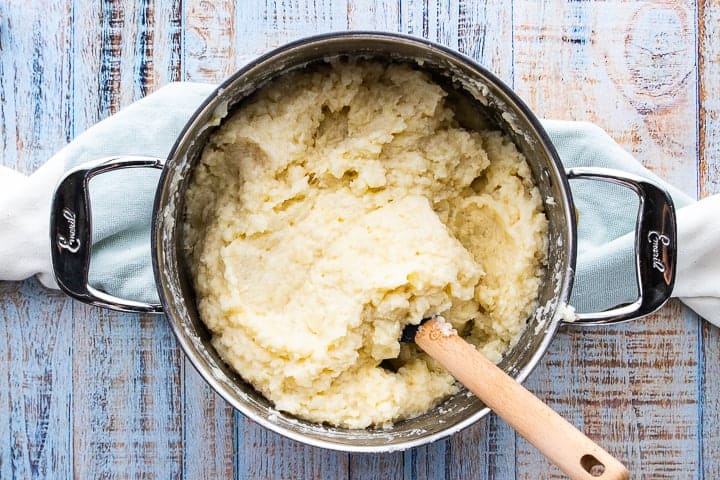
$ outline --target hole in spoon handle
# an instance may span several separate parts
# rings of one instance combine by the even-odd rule
[[[582,457],[580,461],[582,466],[591,476],[596,477],[600,477],[604,474],[605,470],[605,465],[592,455],[587,454]]]

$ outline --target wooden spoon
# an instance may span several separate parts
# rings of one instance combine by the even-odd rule
[[[442,317],[436,316],[424,322],[420,327],[408,326],[403,332],[403,341],[412,341],[442,365],[491,409],[573,480],[614,480],[629,479],[629,474],[624,465],[612,456],[494,364],[488,360],[473,346],[460,337]]]

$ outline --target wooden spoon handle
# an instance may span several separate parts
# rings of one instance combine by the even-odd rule
[[[630,478],[627,469],[616,459],[490,361],[454,332],[450,332],[443,320],[431,319],[420,327],[415,337],[416,344],[442,365],[490,408],[572,479],[583,480],[617,480]]]

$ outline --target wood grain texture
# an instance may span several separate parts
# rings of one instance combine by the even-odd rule
[[[237,413],[237,426],[238,430],[236,478],[243,479],[300,478],[344,478],[348,476],[348,455],[344,453],[331,451],[315,447],[311,447],[288,439],[263,428]]]
[[[340,18],[342,27],[345,23],[345,10],[339,10],[337,17],[329,8],[331,2],[213,2],[186,2],[186,24],[185,79],[218,82],[223,80],[237,67],[275,46],[323,30],[318,21],[327,22],[327,30]],[[233,417],[224,400],[207,392],[203,398],[212,398],[213,411],[221,413],[215,420],[215,425],[223,425],[222,430],[215,435],[214,467],[227,473],[234,471],[237,478],[272,478],[292,476],[291,472],[299,468],[305,478],[328,478],[347,475],[347,455],[305,446],[269,432],[238,414]],[[208,388],[193,371],[193,376],[185,379],[187,388]],[[234,442],[237,449],[234,455],[221,455]],[[202,414],[198,413],[197,421],[202,423]],[[186,371],[192,366],[186,360]]]
[[[182,358],[169,327],[162,317],[143,316],[106,312],[76,304],[74,308],[73,357],[73,431],[74,475],[78,478],[112,477],[120,472],[131,478],[177,478],[182,474],[183,442],[183,403],[181,377]],[[73,9],[74,21],[74,125],[78,133],[177,76],[179,55],[164,47],[177,40],[168,27],[168,38],[161,38],[156,30],[156,10],[170,12],[178,10],[172,3],[126,2],[108,0],[96,3],[76,2]],[[157,42],[164,48],[154,48]]]
[[[457,50],[479,62],[502,80],[509,85],[513,85],[513,27],[512,6],[506,2],[496,0],[479,2],[469,1],[461,1],[458,6],[457,24]]]
[[[695,197],[698,171],[695,166],[696,132],[686,126],[695,124],[697,111],[693,5],[689,3],[642,2],[519,2],[514,2],[514,61],[515,89],[539,115],[552,118],[588,119],[600,125],[645,165]],[[698,408],[698,325],[695,317],[672,303],[661,314],[625,325],[593,329],[569,329],[560,333],[529,382],[527,387],[625,463],[631,472],[652,478],[695,478],[699,473],[697,416]],[[539,470],[550,478],[561,477],[553,466],[538,468],[544,462],[523,439],[517,439],[517,478],[537,478]]]
[[[399,31],[401,27],[401,5],[397,2],[379,0],[363,1],[348,0],[346,11],[346,28],[358,30],[381,30],[395,32]],[[367,479],[403,478],[405,457],[401,451],[379,455],[349,454],[348,478],[355,479]]]
[[[33,279],[18,283],[0,282],[0,478],[46,478],[54,476],[69,478],[73,468],[71,399],[73,388],[71,372],[73,353],[73,320],[70,300],[56,292],[49,293]],[[71,37],[70,2],[58,2],[48,5],[41,1],[0,2],[0,159],[0,163],[29,174],[65,143],[70,135],[71,111],[70,99],[72,87],[70,65]],[[19,17],[13,13],[20,9],[27,9],[27,13]]]
[[[720,192],[720,42],[718,36],[720,9],[716,1],[587,2],[504,0],[252,0],[244,1],[174,0],[30,1],[0,1],[0,162],[29,173],[85,128],[172,80],[219,82],[244,63],[278,45],[314,33],[350,29],[400,31],[432,39],[475,58],[517,89],[539,116],[588,120],[596,122],[648,167],[695,197]],[[197,478],[459,478],[558,478],[560,473],[494,415],[445,441],[399,453],[380,455],[351,455],[307,447],[262,429],[235,412],[204,383],[180,352],[163,318],[109,313],[72,303],[63,295],[48,292],[33,281],[0,286],[0,478],[60,477]],[[641,478],[720,478],[720,348],[720,333],[673,301],[660,314],[633,324],[591,330],[563,329],[526,385],[621,460]]]
[[[554,0],[542,2],[518,1],[514,3],[514,43],[515,89],[541,117],[592,121],[602,127],[649,168],[682,189],[692,197],[696,196],[697,174],[694,166],[697,146],[695,129],[686,127],[696,123],[696,89],[694,4],[690,2],[567,2]]]
[[[17,284],[0,281],[0,320],[4,328],[0,340],[0,439],[0,478],[46,478],[54,476],[69,478],[73,467],[72,446],[73,432],[70,404],[74,386],[70,372],[72,361],[72,315],[71,302],[58,293],[48,294],[35,280],[30,280]],[[35,322],[28,322],[28,318],[43,318],[43,328],[37,328]]]
[[[203,0],[188,0],[183,3],[184,13],[184,35],[183,80],[211,83],[218,83],[223,80],[236,69],[236,50],[238,46],[235,31],[236,27],[235,18],[236,3],[230,0],[217,1]]]
[[[698,91],[700,96],[699,109],[699,172],[700,176],[699,189],[699,196],[703,197],[714,194],[720,193],[720,40],[720,6],[717,1],[707,0],[698,2],[698,52],[699,74]]]
[[[699,192],[701,197],[720,193],[720,40],[720,4],[716,1],[699,1],[698,6],[698,17],[699,103]],[[720,478],[720,398],[720,388],[717,381],[720,376],[720,329],[704,322],[701,331],[701,361],[699,393],[700,408],[698,413],[700,428],[702,474],[709,479]]]
[[[232,407],[210,388],[187,359],[183,359],[182,379],[184,408],[182,417],[183,425],[183,473],[186,478],[229,478],[233,476],[237,460],[236,456],[234,436],[234,413]]]
[[[232,407],[214,392],[196,371],[188,359],[183,358],[184,416],[184,473],[189,478],[229,478],[236,475],[238,465],[236,415]],[[179,47],[185,45],[179,52],[181,64],[181,80],[208,82],[220,82],[233,70],[236,41],[234,37],[235,19],[235,6],[230,2],[183,1],[181,8],[182,15]]]
[[[73,370],[74,386],[73,390],[74,474],[75,478],[111,478],[119,474],[132,478],[179,478],[182,473],[183,435],[182,428],[182,401],[180,383],[180,353],[168,325],[160,316],[143,316],[106,311],[75,303],[73,310],[75,320]]]
[[[344,2],[325,0],[284,1],[280,0],[265,1],[261,0],[252,0],[236,4],[235,20],[238,32],[237,50],[235,60],[238,67],[276,47],[294,40],[311,35],[345,29],[347,24],[348,5]]]
[[[26,173],[30,173],[43,163],[61,146],[67,141],[72,116],[71,105],[72,85],[70,55],[72,48],[71,24],[69,14],[71,7],[70,2],[57,2],[47,5],[41,0],[31,2],[17,1],[3,1],[0,5],[0,132],[2,139],[0,146],[0,163]],[[21,9],[28,9],[25,15],[14,15]]]
[[[595,329],[568,329],[556,338],[541,365],[527,383],[528,388],[626,464],[632,475],[642,474],[650,478],[694,478],[698,475],[697,390],[698,386],[697,367],[696,320],[689,317],[677,325],[684,315],[679,305],[675,301],[658,314],[622,327]],[[524,440],[518,439],[518,478],[537,478],[539,462],[531,448]],[[563,478],[549,464],[546,471],[553,472],[548,478]],[[686,335],[678,333],[684,328],[689,330]]]
[[[378,0],[356,1],[358,0],[348,0],[346,11],[346,28],[350,30],[371,30],[398,31],[400,24],[400,4],[397,2]]]
[[[703,477],[709,479],[720,478],[720,419],[718,413],[720,409],[720,394],[717,380],[720,376],[720,328],[703,321],[701,333],[701,354],[700,384],[698,386],[699,407],[698,414],[700,449],[699,455]]]

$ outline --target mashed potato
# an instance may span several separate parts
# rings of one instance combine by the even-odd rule
[[[497,131],[469,131],[459,126],[445,101],[446,92],[427,75],[405,64],[340,63],[286,75],[260,90],[217,129],[204,150],[187,193],[186,243],[201,317],[213,334],[213,343],[223,359],[283,411],[313,421],[351,428],[381,425],[420,414],[458,389],[452,376],[413,345],[398,343],[403,327],[435,312],[442,314],[487,357],[496,362],[519,335],[535,304],[545,257],[547,221],[527,163],[508,138]]]

